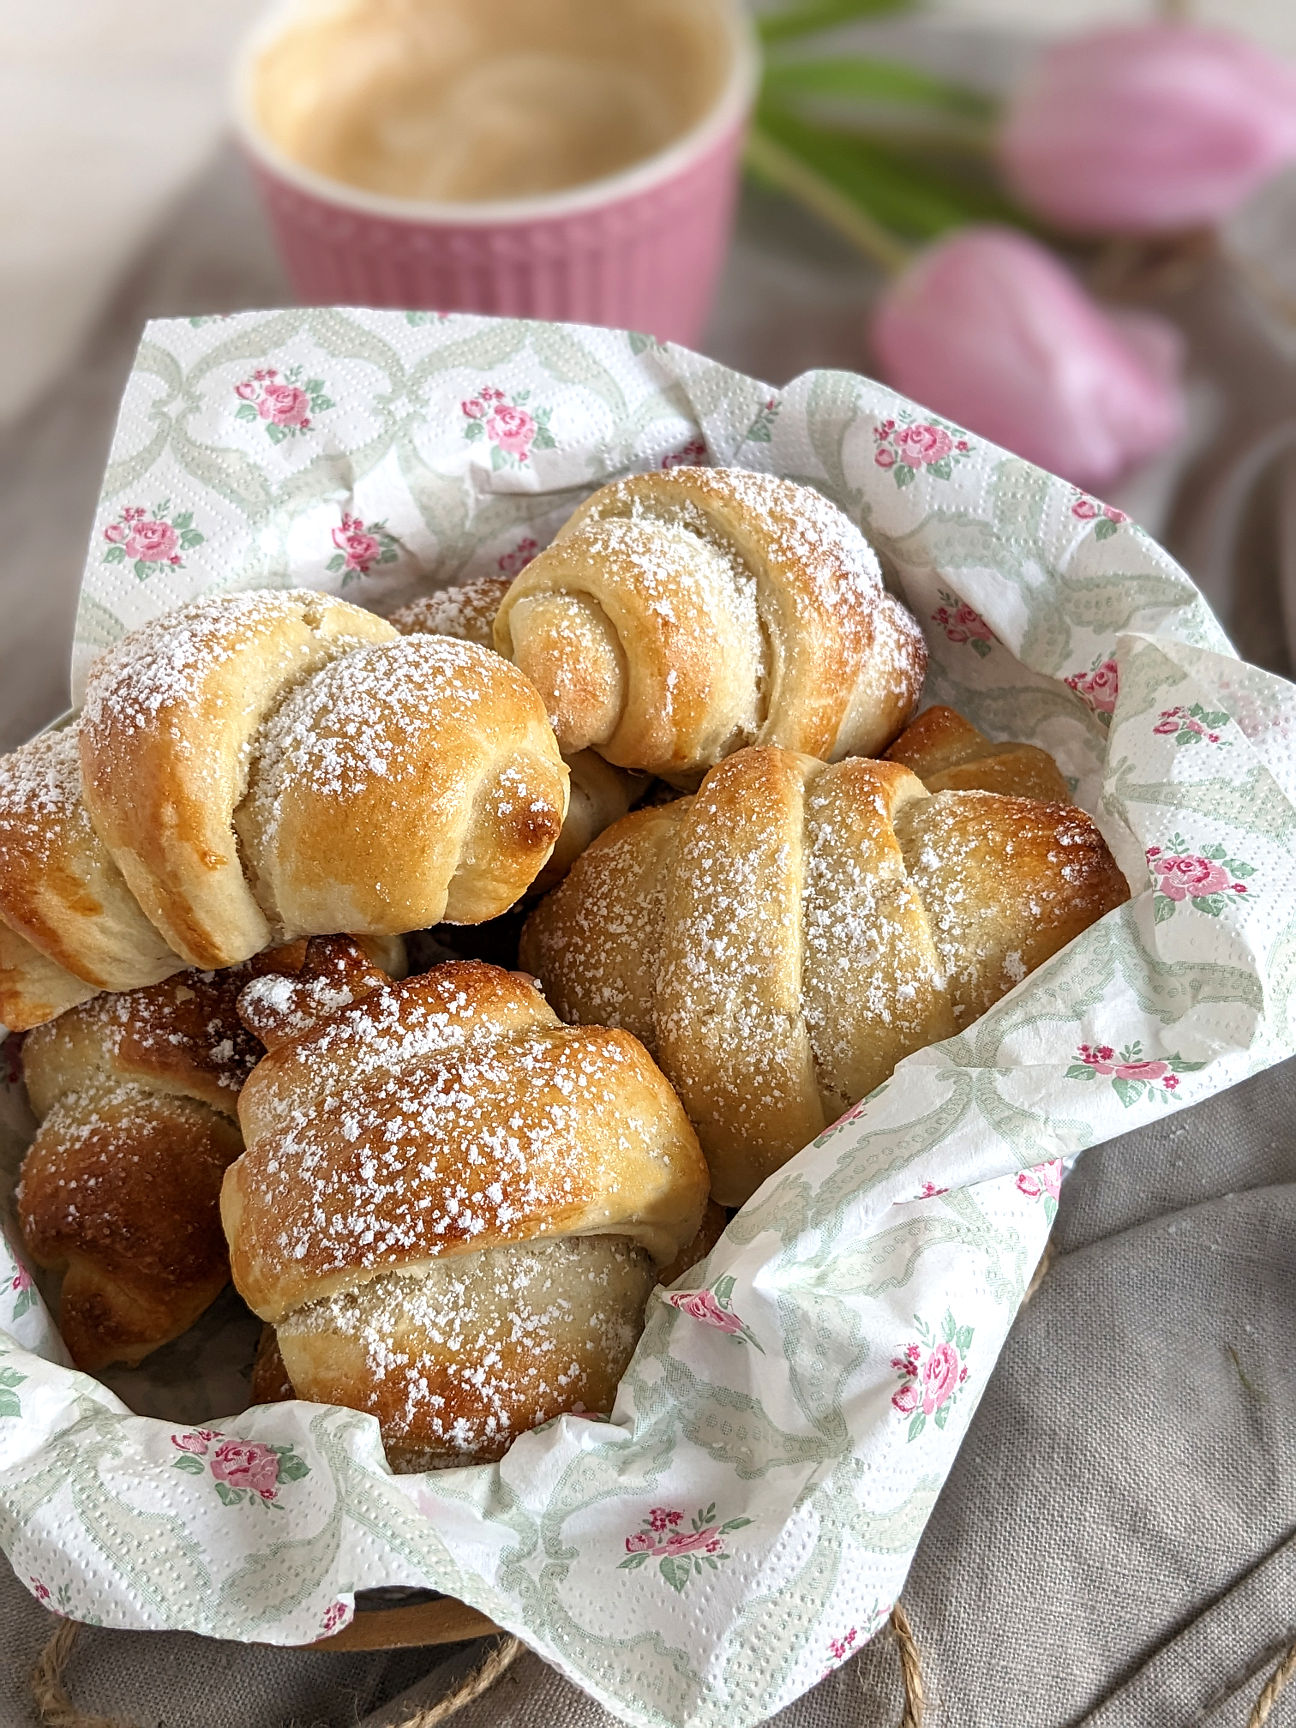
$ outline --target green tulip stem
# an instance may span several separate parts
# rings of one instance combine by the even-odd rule
[[[846,240],[890,275],[898,273],[908,262],[912,252],[895,235],[875,221],[802,160],[774,141],[757,123],[748,134],[745,157],[748,169],[792,196],[837,230]]]

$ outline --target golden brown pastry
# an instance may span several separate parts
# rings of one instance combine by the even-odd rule
[[[563,1411],[606,1411],[637,1339],[653,1278],[700,1230],[707,1194],[705,1161],[678,1101],[641,1046],[622,1031],[563,1027],[527,979],[478,962],[449,963],[399,985],[354,964],[337,942],[311,944],[312,964],[348,967],[351,1002],[303,1029],[290,984],[260,980],[244,991],[240,1011],[270,1049],[245,1086],[238,1106],[248,1148],[226,1175],[221,1203],[237,1289],[274,1327],[288,1378],[300,1397],[371,1411],[397,1468],[501,1455],[517,1434]]]
[[[430,637],[401,638],[386,621],[339,600],[301,590],[211,596],[148,622],[106,653],[92,668],[78,732],[36,742],[0,763],[0,919],[8,933],[0,949],[0,1020],[14,1028],[31,1025],[95,988],[124,989],[154,981],[186,963],[215,968],[242,962],[274,940],[344,928],[386,936],[445,921],[473,923],[497,916],[521,896],[552,851],[567,807],[567,775],[538,696],[514,668],[476,645]],[[79,748],[79,788],[70,753]]]
[[[982,790],[1064,804],[1073,802],[1069,786],[1051,755],[1036,746],[1014,741],[994,743],[955,710],[937,705],[922,712],[888,748],[885,759],[907,767],[920,778],[931,792],[946,790]]]
[[[593,750],[585,750],[566,758],[570,774],[570,797],[563,828],[553,852],[528,891],[545,893],[563,878],[573,861],[609,824],[625,814],[647,784],[647,776],[633,775],[612,766]],[[417,598],[392,614],[392,623],[404,634],[426,633],[461,638],[493,648],[493,620],[512,579],[486,577]]]
[[[495,641],[539,689],[566,754],[592,747],[614,763],[691,786],[721,758],[751,743],[780,745],[828,760],[884,749],[914,712],[926,668],[926,648],[916,622],[883,588],[877,558],[861,534],[843,513],[810,487],[738,469],[683,468],[633,476],[597,490],[513,582],[495,620]]]
[[[930,792],[900,765],[855,758],[833,765],[781,750],[757,747],[734,755],[709,773],[696,797],[633,813],[602,834],[524,928],[520,957],[564,1020],[621,1025],[652,1049],[680,1095],[708,1156],[716,1200],[741,1205],[765,1177],[889,1075],[902,1057],[963,1028],[1098,917],[1128,899],[1128,888],[1092,820],[1077,808],[976,791]]]

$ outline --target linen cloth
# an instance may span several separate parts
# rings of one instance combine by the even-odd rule
[[[1019,1319],[923,1542],[904,1598],[923,1652],[934,1721],[962,1727],[1091,1723],[1097,1728],[1197,1721],[1240,1728],[1271,1665],[1296,1632],[1296,1346],[1291,1325],[1296,1239],[1296,1066],[1288,1064],[1181,1116],[1086,1154],[1063,1191],[1055,1266]],[[0,499],[6,526],[0,570],[0,745],[12,746],[65,705],[67,647],[77,579],[117,395],[144,316],[276,304],[285,290],[240,174],[220,160],[124,286],[70,376],[6,441]],[[68,1680],[81,1707],[186,1728],[388,1727],[439,1695],[473,1658],[474,1650],[363,1656],[260,1650],[185,1637],[84,1631]],[[710,349],[726,362],[779,380],[808,363],[862,366],[861,267],[791,217],[773,246],[767,208],[755,207],[739,242]],[[1231,542],[1211,516],[1199,544],[1171,536],[1172,547],[1216,600],[1244,652],[1281,671],[1291,666],[1277,623],[1278,545],[1242,507]],[[1265,372],[1276,425],[1296,404],[1282,389],[1281,356],[1217,265],[1207,265],[1176,305],[1201,362],[1223,341],[1233,390]],[[863,1728],[898,1720],[900,1695],[895,1655],[885,1634],[777,1720],[786,1728]],[[613,1719],[528,1656],[459,1719],[469,1728],[540,1722],[570,1728],[603,1728]],[[32,1722],[24,1676],[49,1629],[47,1616],[8,1572],[0,1577],[0,1724]],[[835,323],[818,322],[815,354],[801,348],[823,307],[836,308]],[[1255,417],[1255,393],[1237,397],[1236,415]],[[1296,1700],[1284,1700],[1270,1721],[1296,1720]],[[1236,622],[1254,619],[1255,642]]]

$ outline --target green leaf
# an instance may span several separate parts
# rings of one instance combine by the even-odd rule
[[[923,1412],[919,1411],[914,1415],[909,1424],[907,1438],[911,1442],[921,1435],[926,1425],[926,1418]]]
[[[325,395],[312,396],[311,401],[312,413],[320,413],[335,407],[334,401]]]
[[[126,554],[124,546],[119,544],[113,544],[104,555],[104,561],[115,563],[125,560]]]
[[[727,1308],[730,1303],[736,1280],[733,1275],[726,1275],[717,1280],[713,1288],[713,1294],[719,1306]]]
[[[1159,924],[1173,917],[1175,910],[1176,903],[1167,896],[1156,894],[1154,898],[1154,923]]]
[[[205,1464],[196,1456],[188,1452],[173,1460],[173,1467],[186,1473],[202,1475],[205,1471]]]
[[[484,434],[484,427],[482,421],[478,419],[469,419],[464,428],[464,437],[470,441],[480,439]]]
[[[944,1341],[950,1342],[954,1340],[956,1332],[956,1322],[951,1309],[947,1307],[942,1324],[942,1337]]]
[[[678,1593],[683,1593],[692,1576],[692,1566],[687,1558],[675,1557],[665,1557],[659,1563],[659,1569],[666,1582]]]
[[[757,27],[763,40],[768,43],[783,41],[866,17],[874,17],[911,9],[915,0],[807,0],[804,4],[790,6],[757,18]]]
[[[982,93],[931,75],[909,64],[866,56],[843,54],[832,58],[787,60],[769,64],[765,74],[765,90],[778,96],[846,98],[863,101],[923,106],[961,117],[988,118],[995,112],[995,104]]]
[[[956,1333],[954,1341],[960,1353],[965,1353],[970,1346],[973,1336],[973,1328],[969,1326],[964,1326]]]
[[[269,422],[266,427],[266,433],[271,442],[277,445],[291,435],[287,428]]]
[[[1221,895],[1213,895],[1206,897],[1191,897],[1190,902],[1191,906],[1196,910],[1207,915],[1218,917],[1222,913],[1224,902]]]
[[[1072,1064],[1066,1071],[1065,1078],[1077,1080],[1092,1080],[1095,1076],[1095,1070],[1092,1066],[1085,1064]]]
[[[173,519],[172,526],[178,531],[183,531],[192,527],[193,516],[192,512],[188,510],[179,514]]]
[[[660,350],[663,345],[655,336],[635,331],[627,332],[630,347],[633,354],[638,355],[650,350]]]
[[[992,644],[980,637],[975,637],[971,639],[970,645],[975,653],[982,659],[986,658],[991,654]]]
[[[1094,521],[1093,534],[1095,539],[1101,541],[1114,535],[1118,530],[1119,524],[1107,517],[1103,516]]]
[[[238,1504],[242,1497],[242,1491],[231,1487],[224,1482],[216,1481],[215,1486],[218,1496],[225,1505],[230,1506]]]
[[[14,1393],[7,1391],[0,1390],[0,1417],[21,1417],[21,1402]]]
[[[509,464],[508,455],[496,444],[491,450],[491,464],[492,470],[497,471],[503,468]]]
[[[949,480],[952,471],[950,459],[946,457],[928,465],[929,472],[934,476],[943,480]]]
[[[1246,862],[1225,859],[1225,862],[1236,877],[1245,878],[1255,875],[1255,868]]]
[[[1113,1089],[1125,1108],[1128,1108],[1140,1100],[1143,1094],[1144,1082],[1117,1077],[1112,1080]]]
[[[915,477],[915,470],[906,464],[898,462],[892,470],[896,486],[902,488],[910,484]]]
[[[747,1517],[738,1517],[727,1521],[720,1526],[721,1533],[729,1533],[752,1524],[752,1520]]]
[[[762,99],[757,109],[757,129],[877,224],[900,239],[921,242],[972,221],[1001,220],[1027,225],[1024,217],[992,183],[974,180],[957,160],[947,161],[891,141],[884,142],[859,135],[840,125],[810,121],[771,95]]]
[[[310,1466],[289,1448],[281,1449],[275,1448],[280,1454],[279,1481],[291,1482],[302,1479],[310,1474]]]
[[[934,1421],[936,1426],[940,1429],[944,1429],[947,1423],[950,1405],[947,1403],[941,1406],[934,1414]]]
[[[320,378],[315,378],[306,381],[301,387],[308,395],[314,397],[323,391],[324,387],[324,381]]]
[[[1176,746],[1195,745],[1201,742],[1201,735],[1190,730],[1182,730],[1175,735],[1174,740]]]
[[[1206,1066],[1206,1062],[1190,1062],[1178,1057],[1173,1057],[1169,1059],[1169,1065],[1174,1073],[1182,1073],[1200,1071]]]
[[[150,565],[143,560],[136,560],[134,566],[134,572],[139,580],[145,580],[150,573]]]
[[[534,441],[535,448],[551,449],[556,447],[556,442],[553,436],[544,425],[538,425]]]
[[[329,559],[325,567],[328,572],[336,573],[343,568],[345,561],[344,555],[339,552]]]
[[[204,543],[205,537],[201,532],[194,529],[186,529],[180,536],[182,548],[188,549]]]
[[[643,1565],[648,1557],[646,1553],[641,1552],[631,1555],[619,1563],[618,1569],[635,1569]]]
[[[259,417],[254,405],[249,402],[241,402],[236,412],[235,418],[245,421],[250,420],[254,421]]]
[[[26,1381],[27,1376],[14,1369],[0,1369],[0,1388],[13,1389]]]

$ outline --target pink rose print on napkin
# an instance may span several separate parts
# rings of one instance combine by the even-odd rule
[[[546,407],[523,407],[531,398],[530,390],[516,392],[511,399],[504,391],[486,385],[460,404],[464,418],[463,437],[470,442],[485,439],[489,446],[492,468],[521,467],[530,463],[532,449],[551,449],[556,445],[548,424],[553,409]]]
[[[515,578],[535,555],[538,549],[538,544],[533,538],[523,537],[514,548],[497,559],[497,566],[501,573]]]
[[[687,443],[677,450],[667,453],[661,460],[660,465],[661,471],[669,471],[682,466],[708,465],[708,453],[706,443],[700,440],[695,440]]]
[[[247,1501],[281,1511],[282,1507],[277,1494],[284,1483],[299,1480],[309,1474],[309,1466],[288,1445],[274,1445],[222,1436],[218,1431],[196,1429],[171,1435],[171,1443],[181,1455],[172,1461],[174,1468],[193,1475],[211,1476],[217,1496],[228,1507]]]
[[[996,639],[983,618],[971,607],[944,589],[937,590],[942,604],[932,615],[932,621],[941,627],[949,641],[958,644],[968,644],[982,659],[988,656]]]
[[[759,410],[744,435],[743,442],[755,442],[770,443],[781,406],[779,399],[775,396],[770,396]]]
[[[700,1323],[741,1339],[763,1353],[763,1347],[755,1335],[731,1309],[731,1299],[736,1279],[727,1275],[718,1279],[713,1286],[695,1291],[667,1292],[663,1298],[667,1303]]]
[[[1078,488],[1072,488],[1076,495],[1070,509],[1076,519],[1093,523],[1092,535],[1094,539],[1101,541],[1115,534],[1121,525],[1129,521],[1127,514],[1112,506],[1104,504],[1084,493]]]
[[[1109,1079],[1116,1094],[1126,1109],[1147,1095],[1164,1102],[1178,1089],[1180,1074],[1201,1070],[1205,1062],[1189,1062],[1175,1054],[1157,1060],[1143,1057],[1141,1041],[1135,1041],[1118,1051],[1108,1045],[1092,1046],[1083,1043],[1077,1047],[1077,1060],[1065,1071],[1068,1079],[1091,1081],[1096,1078]]]
[[[332,1603],[325,1611],[320,1624],[322,1635],[327,1636],[346,1623],[349,1617],[349,1611],[346,1603],[340,1600]]]
[[[37,1293],[31,1274],[21,1265],[10,1280],[10,1293],[14,1300],[10,1313],[10,1320],[15,1322],[36,1305]]]
[[[968,1376],[965,1358],[973,1337],[973,1327],[959,1327],[951,1310],[947,1310],[943,1320],[941,1337],[937,1340],[926,1322],[914,1315],[919,1341],[909,1343],[902,1354],[892,1359],[891,1366],[900,1374],[902,1383],[892,1395],[891,1404],[900,1415],[909,1418],[907,1439],[912,1442],[922,1433],[930,1415],[939,1429],[945,1427],[951,1407]]]
[[[233,388],[240,402],[235,417],[240,420],[260,421],[270,442],[279,443],[312,428],[313,417],[335,406],[321,377],[302,379],[303,366],[295,365],[282,374],[274,367],[259,369]]]
[[[397,561],[399,543],[387,528],[385,521],[364,522],[358,517],[344,513],[340,525],[332,530],[332,542],[336,550],[325,566],[331,574],[343,573],[342,587],[368,575],[373,565],[387,565]]]
[[[1209,710],[1197,703],[1161,711],[1153,728],[1153,734],[1172,737],[1176,747],[1197,745],[1203,743],[1231,748],[1231,741],[1222,737],[1222,729],[1229,724],[1231,718],[1226,712]]]
[[[1166,849],[1156,846],[1148,848],[1146,854],[1154,883],[1154,919],[1158,924],[1171,918],[1180,907],[1186,906],[1209,916],[1220,917],[1233,896],[1246,897],[1252,892],[1245,878],[1254,875],[1254,867],[1245,861],[1228,857],[1221,846],[1211,845],[1197,853],[1177,832]]]
[[[1118,669],[1114,659],[1104,658],[1094,663],[1088,671],[1069,675],[1063,680],[1086,704],[1103,724],[1108,724],[1115,708],[1118,694]]]
[[[1016,1187],[1029,1198],[1043,1200],[1046,1218],[1051,1222],[1056,1215],[1063,1172],[1062,1159],[1052,1159],[1019,1173],[1016,1179]]]
[[[103,537],[109,544],[102,561],[110,563],[132,561],[136,577],[143,581],[160,565],[184,569],[183,552],[203,543],[206,536],[193,528],[193,512],[187,510],[170,518],[170,499],[164,499],[150,512],[142,505],[127,506],[103,531]]]
[[[715,1502],[695,1513],[689,1529],[681,1530],[684,1514],[678,1509],[654,1507],[642,1521],[640,1530],[625,1538],[626,1558],[619,1563],[618,1569],[636,1569],[651,1559],[657,1560],[659,1573],[677,1593],[683,1593],[694,1577],[702,1574],[704,1566],[714,1571],[732,1557],[726,1552],[725,1536],[752,1523],[748,1517],[737,1517],[720,1524],[716,1522]]]
[[[942,480],[948,480],[956,464],[966,459],[974,448],[960,429],[947,422],[935,419],[924,421],[917,420],[909,411],[901,410],[898,418],[887,419],[874,428],[875,449],[874,460],[877,466],[891,473],[897,487],[908,486],[922,471]]]

